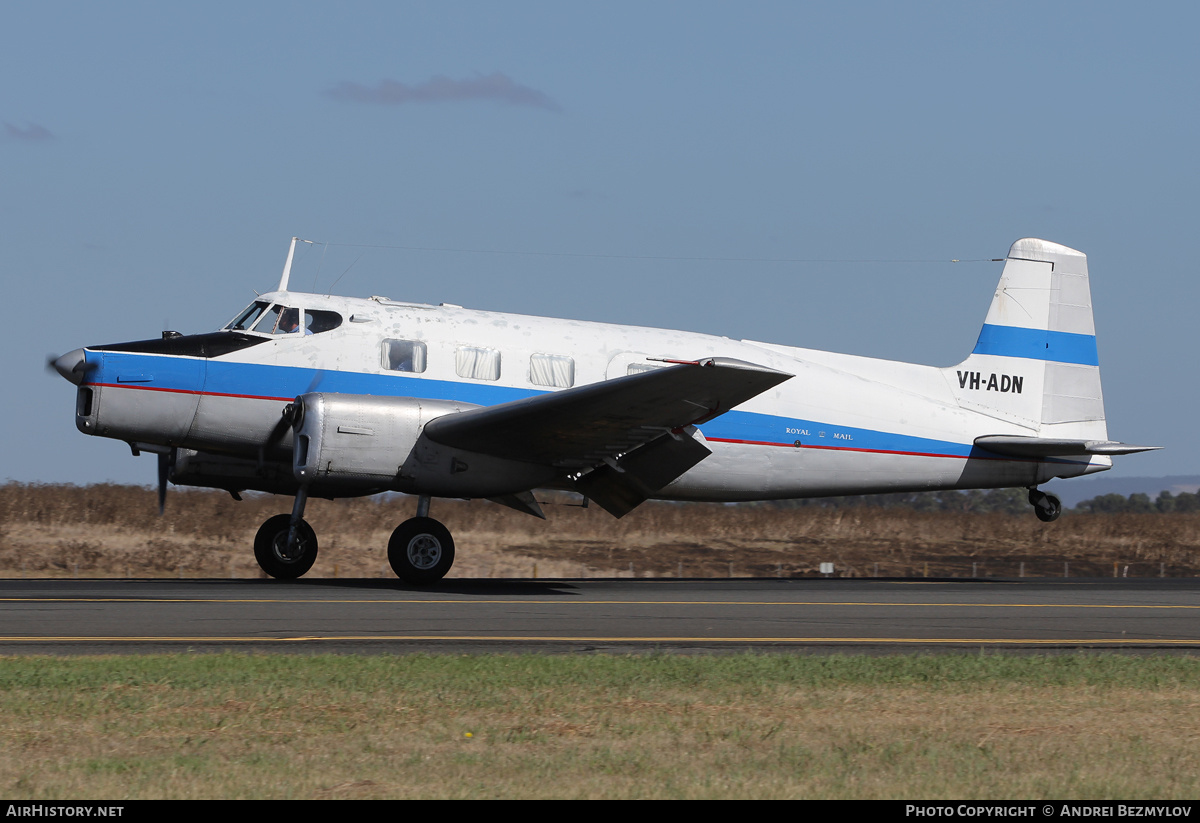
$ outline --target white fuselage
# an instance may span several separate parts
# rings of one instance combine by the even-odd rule
[[[271,441],[283,407],[301,393],[319,392],[447,400],[475,406],[490,406],[553,391],[626,376],[631,369],[661,367],[664,360],[693,361],[708,357],[736,358],[794,375],[788,380],[697,428],[712,454],[655,494],[662,499],[735,501],[907,490],[1025,486],[1109,468],[1108,457],[1025,459],[991,454],[972,444],[981,435],[1036,435],[1028,422],[963,401],[965,379],[961,369],[937,368],[686,332],[394,302],[381,298],[360,299],[275,291],[260,301],[338,315],[337,327],[316,333],[265,334],[237,332],[264,340],[214,356],[124,350],[119,346],[86,350],[92,417],[80,421],[81,430],[136,443],[176,447],[252,459],[271,443],[270,459],[280,460],[291,447],[290,433]],[[401,371],[388,364],[388,341],[422,344],[422,371]],[[992,389],[998,394],[1017,389],[997,381]],[[989,390],[986,373],[977,391],[986,399]]]

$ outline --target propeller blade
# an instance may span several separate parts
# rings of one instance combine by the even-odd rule
[[[279,445],[283,438],[303,417],[303,406],[298,397],[295,402],[287,404],[282,411],[280,420],[274,426],[267,439],[259,449],[258,460],[258,466],[260,470],[264,467],[267,453]]]
[[[158,484],[157,488],[158,510],[160,516],[164,515],[167,484],[174,466],[177,450],[173,448],[168,453],[159,453],[157,456]]]

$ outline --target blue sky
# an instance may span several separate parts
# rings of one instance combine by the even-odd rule
[[[397,248],[313,247],[298,259],[293,283],[341,292],[685,329],[939,365],[956,364],[973,346],[1001,269],[993,259],[1024,235],[1060,242],[1089,254],[1110,437],[1168,448],[1120,460],[1114,474],[1200,474],[1194,344],[1200,61],[1194,42],[1200,7],[1183,3],[460,3],[5,3],[0,32],[0,269],[6,306],[2,478],[22,481],[153,482],[154,464],[119,444],[75,432],[72,386],[43,370],[44,356],[85,345],[215,329],[278,279],[289,237]]]

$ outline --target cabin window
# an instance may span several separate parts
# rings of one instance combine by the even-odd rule
[[[529,380],[535,385],[564,388],[568,388],[574,385],[574,361],[572,357],[534,353],[530,359]]]
[[[639,374],[660,369],[664,367],[663,365],[644,363],[630,363],[627,367],[627,375]]]
[[[427,348],[425,343],[419,341],[399,340],[383,340],[383,367],[389,370],[416,373],[423,373],[426,368],[426,362]]]
[[[463,346],[456,349],[456,371],[459,377],[482,380],[498,380],[500,376],[500,352],[496,349]]]

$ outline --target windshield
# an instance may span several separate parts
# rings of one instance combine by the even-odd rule
[[[237,317],[224,327],[226,330],[243,331],[251,327],[264,311],[268,308],[269,304],[261,301],[256,301],[239,314]]]
[[[266,334],[277,334],[290,333],[296,331],[296,310],[283,308],[279,305],[273,305],[261,318],[254,327],[254,331]],[[284,319],[284,323],[280,323],[281,315]]]

